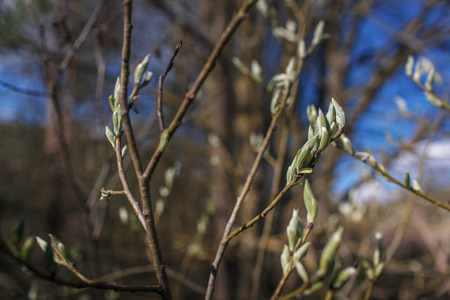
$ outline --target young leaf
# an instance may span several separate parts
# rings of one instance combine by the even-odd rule
[[[286,68],[285,73],[286,74],[289,81],[292,82],[295,80],[295,57],[292,57],[289,61],[289,62]]]
[[[262,70],[260,65],[257,60],[252,60],[251,65],[251,77],[256,83],[261,85],[263,83],[262,74],[261,76]]]
[[[12,249],[18,256],[20,253],[20,244],[22,241],[24,230],[25,217],[23,213],[19,219],[19,220],[16,225],[14,232],[10,240],[11,245],[13,249]]]
[[[158,148],[159,151],[162,152],[164,151],[166,147],[169,140],[170,134],[169,130],[167,129],[166,129],[162,132]]]
[[[314,29],[314,34],[312,42],[312,45],[315,46],[321,42],[323,37],[324,22],[322,19],[316,26],[315,31]]]
[[[289,250],[294,251],[301,240],[303,236],[303,230],[304,226],[302,221],[298,215],[298,209],[294,209],[293,212],[291,219],[288,226],[286,230],[287,232],[288,239],[289,245]]]
[[[382,264],[385,260],[385,249],[382,238],[382,234],[379,232],[378,231],[375,235],[375,236],[377,240],[377,247],[374,252],[373,257],[373,264],[376,268],[381,262]]]
[[[233,65],[238,69],[238,71],[245,75],[249,75],[250,73],[250,71],[238,57],[233,57],[232,60]]]
[[[416,83],[420,83],[420,80],[423,73],[423,69],[421,63],[417,63],[415,67],[414,73],[413,75],[413,79]]]
[[[297,273],[301,279],[305,282],[309,281],[309,277],[308,273],[306,269],[302,263],[298,261],[298,262],[295,263],[295,268],[297,272]]]
[[[411,115],[408,110],[406,102],[403,98],[399,97],[396,97],[394,100],[402,116],[407,117],[411,117]]]
[[[105,133],[107,137],[113,148],[115,148],[115,137],[113,133],[109,127],[107,126],[105,126]]]
[[[120,77],[118,77],[115,84],[114,93],[114,97],[115,101],[114,103],[114,107],[113,111],[117,111],[118,107],[120,107],[119,99],[120,83]]]
[[[301,174],[308,174],[312,173],[313,169],[311,168],[303,168],[301,169],[296,173]]]
[[[317,140],[319,136],[317,135],[314,136],[306,142],[299,152],[294,160],[296,163],[297,164],[292,167],[297,168],[297,170],[301,169],[302,166],[304,161],[307,157],[308,153],[310,152]]]
[[[357,271],[357,270],[355,267],[351,266],[349,267],[347,267],[339,272],[333,281],[331,286],[334,290],[338,290],[342,288],[348,281]]]
[[[324,283],[323,281],[320,281],[313,283],[310,287],[305,290],[302,295],[304,296],[308,296],[316,292],[321,289],[324,285]]]
[[[412,56],[408,56],[406,65],[405,66],[405,72],[408,77],[411,77],[412,75],[414,63],[414,58]]]
[[[345,114],[342,108],[334,98],[332,98],[331,101],[336,110],[336,122],[338,126],[339,129],[343,128],[345,125]]]
[[[308,180],[305,180],[304,193],[303,195],[304,199],[305,206],[307,210],[307,220],[308,224],[313,223],[314,223],[316,217],[318,212],[318,207],[317,202],[313,194]]]
[[[375,275],[374,271],[372,267],[368,261],[364,259],[364,260],[361,261],[361,264],[365,272],[367,277],[369,280],[373,280],[375,279]]]
[[[432,87],[434,80],[436,72],[436,69],[433,67],[432,66],[427,76],[427,79],[425,83],[425,88],[428,90],[432,90]]]
[[[290,257],[289,253],[289,249],[287,245],[284,245],[284,248],[280,258],[283,272],[284,274],[287,270],[289,265]]]
[[[150,55],[146,55],[142,62],[137,65],[134,74],[134,78],[135,84],[139,86],[141,83],[144,76],[144,72],[145,72],[148,66],[149,62]]]
[[[309,242],[304,244],[300,247],[294,252],[293,259],[294,263],[296,263],[302,260],[306,255],[310,247],[311,242],[310,244]]]
[[[47,246],[48,243],[44,240],[37,236],[36,239],[40,248],[41,248],[45,253]]]
[[[114,113],[115,108],[115,104],[116,98],[115,100],[111,94],[108,99],[110,106],[111,109]]]
[[[442,102],[440,98],[438,97],[433,93],[428,91],[424,91],[424,95],[425,95],[428,102],[434,106],[440,107],[442,106]]]
[[[34,243],[34,237],[32,236],[28,236],[25,240],[20,252],[20,258],[25,262],[29,262],[31,254],[33,249]]]
[[[322,136],[321,134],[319,149],[323,150],[322,151],[326,149],[329,143],[329,137],[327,129],[324,127],[321,128]]]
[[[314,124],[316,122],[317,116],[317,110],[315,106],[313,105],[308,105],[307,108],[307,117],[310,124]]]
[[[297,47],[299,57],[302,59],[304,59],[306,56],[306,49],[305,42],[304,40],[300,40],[300,42],[298,44],[298,49]]]
[[[354,151],[351,143],[348,137],[344,134],[343,133],[340,137],[340,139],[342,143],[343,147],[345,151],[351,154],[354,154]]]
[[[125,146],[122,148],[121,155],[123,158],[125,156],[127,149],[127,145],[123,145]]]
[[[151,71],[147,72],[146,73],[144,79],[144,80],[140,86],[140,88],[142,88],[148,85],[151,80],[152,80],[153,76],[153,72],[149,72]]]
[[[326,113],[327,128],[330,135],[332,135],[334,130],[332,132],[331,129],[331,125],[336,122],[336,110],[332,102],[330,102],[327,114]]]
[[[329,274],[332,270],[334,266],[335,256],[339,247],[341,240],[343,229],[343,227],[339,227],[339,228],[328,241],[322,253],[319,264],[319,270],[320,274],[325,275]]]
[[[294,165],[292,165],[288,167],[286,174],[286,181],[287,183],[291,182],[294,177],[295,174],[293,174],[293,169],[296,168],[292,166]]]
[[[301,262],[297,262],[296,264],[295,262],[295,271],[296,269],[298,276],[304,281],[302,282],[307,282],[309,281],[309,277],[308,272]]]
[[[422,192],[422,190],[417,180],[415,178],[413,181],[412,187],[414,191],[418,192]]]
[[[120,134],[121,128],[121,117],[118,112],[119,111],[115,111],[113,114],[113,118],[112,116],[113,122],[114,132],[116,135]]]
[[[409,187],[411,187],[410,182],[410,176],[409,172],[406,172],[405,177],[405,185]]]
[[[281,98],[282,96],[282,89],[280,88],[276,88],[272,95],[271,103],[270,108],[272,115],[274,115],[279,111]]]

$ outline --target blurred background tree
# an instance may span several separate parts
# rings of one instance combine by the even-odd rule
[[[420,179],[422,189],[445,200],[449,172],[437,175],[424,167],[431,152],[416,147],[421,143],[438,144],[447,139],[449,124],[443,112],[427,103],[421,91],[403,74],[407,55],[426,56],[437,68],[442,80],[439,92],[448,100],[450,30],[449,1],[304,1],[260,1],[230,41],[164,156],[152,183],[152,197],[159,217],[158,228],[175,298],[183,299],[200,298],[204,292],[212,260],[229,215],[255,155],[255,147],[249,141],[265,131],[270,120],[270,98],[264,87],[273,75],[282,71],[295,50],[295,44],[289,42],[289,35],[311,42],[313,30],[324,19],[326,38],[307,60],[296,87],[298,100],[279,127],[290,127],[291,132],[277,132],[238,219],[238,225],[258,214],[284,184],[286,167],[307,137],[306,107],[310,104],[325,108],[332,96],[344,107],[348,120],[345,132],[357,150],[371,149],[379,161],[401,178],[407,170]],[[135,217],[123,199],[115,198],[109,203],[98,201],[101,186],[112,190],[119,183],[113,155],[102,130],[110,121],[108,100],[119,72],[121,40],[121,4],[113,1],[6,1],[0,2],[0,90],[2,141],[0,149],[0,213],[3,236],[10,234],[21,214],[25,214],[28,228],[36,235],[43,236],[50,232],[78,253],[84,271],[92,277],[127,269],[131,273],[119,280],[126,283],[143,284],[153,279],[150,268],[128,269],[147,264],[145,248],[137,233]],[[377,176],[341,151],[330,148],[310,179],[320,206],[319,221],[311,238],[318,250],[339,224],[346,225],[340,254],[342,265],[351,265],[356,258],[372,255],[375,231],[383,231],[391,258],[373,293],[374,299],[436,299],[449,297],[449,265],[448,214],[384,184],[373,195],[366,187]],[[156,75],[163,73],[177,42],[182,39],[184,46],[165,85],[164,114],[169,120],[241,1],[141,1],[135,1],[131,65],[135,66],[148,53],[152,54],[149,67]],[[293,208],[302,207],[300,189],[292,191],[271,216],[233,241],[224,257],[216,285],[215,299],[252,299],[269,298],[282,275],[279,259],[285,240],[284,232]],[[29,277],[11,261],[3,259],[0,263],[1,291],[10,298],[23,299],[29,291],[38,290],[43,299],[77,298],[84,294],[89,299],[140,299],[143,295],[67,290]],[[157,83],[155,79],[136,105],[140,113],[133,116],[140,149],[147,149],[145,160],[157,145],[159,132],[156,110]],[[235,67],[236,57],[247,67],[261,65],[262,85]],[[352,299],[358,298],[368,284],[355,279],[342,293]],[[406,153],[418,153],[421,163],[398,170],[394,167]],[[394,101],[395,96],[405,97],[411,117],[401,116]],[[177,174],[170,185],[165,178],[168,168],[174,165]],[[317,254],[312,253],[306,265],[313,270]],[[297,282],[292,278],[287,285],[294,288]],[[359,204],[358,196],[363,194],[366,202]],[[135,177],[130,176],[131,186],[136,187]],[[288,141],[286,150],[281,146],[283,139]],[[275,166],[271,158],[282,158]]]

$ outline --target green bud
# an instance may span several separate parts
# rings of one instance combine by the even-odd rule
[[[301,279],[305,282],[309,281],[309,277],[308,273],[306,269],[302,263],[298,261],[298,262],[295,263],[295,268],[297,272],[297,273]]]
[[[159,151],[163,152],[165,149],[169,140],[170,134],[170,133],[168,129],[166,129],[162,132],[158,148]]]
[[[385,248],[384,246],[381,232],[377,232],[375,235],[375,236],[377,240],[377,247],[374,252],[373,259],[373,264],[375,267],[379,265],[381,263],[385,261]]]
[[[117,108],[120,107],[119,99],[120,83],[120,77],[118,77],[115,84],[114,93],[114,99],[115,99],[114,103],[114,107],[113,111],[117,111]]]
[[[442,102],[440,98],[439,98],[433,93],[428,91],[424,91],[424,94],[428,102],[434,106],[440,107],[442,106]]]
[[[233,65],[237,68],[239,72],[245,75],[249,75],[250,73],[250,71],[238,57],[233,57],[232,60]]]
[[[343,227],[339,227],[339,228],[328,241],[322,253],[320,260],[319,266],[319,270],[320,274],[324,275],[324,276],[331,273],[334,266],[335,256],[338,250],[341,240],[343,229]]]
[[[122,148],[121,155],[123,158],[125,156],[127,149],[127,145],[123,145],[125,146]]]
[[[153,72],[149,72],[151,71],[147,72],[146,73],[144,79],[140,87],[141,88],[142,88],[148,85],[149,83],[152,79],[154,75]]]
[[[343,147],[345,151],[351,154],[354,154],[354,151],[351,143],[348,137],[344,134],[343,133],[340,137],[340,139],[342,143]]]
[[[150,55],[146,55],[142,62],[137,65],[135,70],[134,77],[135,84],[139,86],[140,85],[142,81],[144,76],[144,72],[145,72],[148,66],[149,62]]]
[[[405,72],[408,77],[411,77],[412,75],[414,63],[414,58],[412,56],[408,56],[407,62],[405,66]]]
[[[301,174],[308,174],[312,173],[313,169],[311,168],[303,168],[301,169],[296,173]]]
[[[316,46],[318,44],[322,41],[323,37],[324,22],[322,19],[316,26],[315,31],[314,29],[314,34],[312,42],[312,45]]]
[[[417,180],[415,178],[413,181],[412,187],[414,191],[418,192],[422,192],[422,190]]]
[[[308,251],[310,247],[311,242],[308,242],[304,244],[295,251],[293,255],[293,259],[294,263],[296,263],[300,261],[304,258]]]
[[[298,54],[301,59],[304,59],[306,56],[306,49],[305,42],[304,40],[300,40],[300,42],[298,44]]]
[[[117,99],[114,99],[112,95],[110,95],[108,99],[110,106],[111,109],[114,113],[115,109],[115,101],[117,101]]]
[[[108,126],[105,126],[105,133],[107,137],[113,148],[115,148],[115,136],[111,130]]]
[[[336,290],[338,290],[342,288],[348,281],[357,271],[357,270],[355,267],[351,266],[339,271],[339,272],[336,277],[332,283],[331,287]]]
[[[313,105],[308,105],[307,108],[307,117],[310,124],[314,124],[316,122],[317,116],[317,110],[315,106]]]
[[[32,236],[28,236],[25,240],[21,250],[20,256],[23,261],[25,262],[29,262],[31,254],[33,249],[34,243],[34,237]]]
[[[308,224],[313,223],[314,223],[315,220],[318,212],[318,207],[317,202],[313,194],[308,180],[305,180],[305,185],[303,195],[305,206],[307,210],[307,220]]]
[[[322,127],[321,130],[321,137],[319,147],[319,149],[324,150],[326,149],[329,143],[329,137],[327,129],[324,127]]]
[[[336,122],[338,126],[339,130],[345,126],[345,114],[342,108],[338,103],[339,102],[335,101],[332,97],[331,101],[336,111]]]
[[[405,177],[405,185],[409,187],[411,187],[410,182],[410,176],[409,172],[406,172]]]
[[[375,280],[376,277],[375,276],[374,269],[373,271],[372,267],[367,260],[362,260],[361,263],[362,266],[366,274],[366,275],[369,280]]]
[[[251,65],[251,77],[257,84],[262,85],[263,83],[262,75],[262,70],[260,65],[257,60],[252,60]]]
[[[285,274],[289,267],[290,258],[289,249],[287,245],[284,245],[284,247],[280,258],[283,271]]]
[[[311,295],[319,290],[324,286],[324,282],[322,281],[317,282],[313,283],[310,287],[306,289],[303,293],[304,296],[308,296]]]
[[[286,230],[287,232],[288,239],[289,245],[289,250],[294,251],[299,243],[300,243],[303,236],[303,232],[304,226],[302,221],[298,215],[298,210],[294,208],[293,213],[291,219],[288,226]]]

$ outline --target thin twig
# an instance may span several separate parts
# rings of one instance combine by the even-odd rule
[[[48,94],[44,91],[31,90],[18,87],[18,86],[11,84],[0,79],[0,85],[1,85],[6,88],[17,93],[33,96],[38,97],[46,97],[47,95]]]
[[[116,281],[116,280],[135,275],[137,275],[149,272],[154,272],[154,269],[152,265],[145,265],[139,266],[132,267],[101,276],[96,278],[95,281]],[[184,286],[197,293],[202,295],[205,293],[205,289],[200,285],[181,274],[167,267],[167,273],[169,277],[180,283]]]
[[[54,283],[58,285],[61,285],[79,289],[86,288],[93,288],[98,289],[119,291],[132,292],[152,292],[162,294],[163,291],[160,286],[146,286],[132,285],[134,286],[117,285],[99,281],[95,281],[87,279],[76,282],[71,281],[63,279],[56,277],[54,273],[52,274],[47,274],[30,265],[26,263],[22,260],[14,255],[4,241],[0,239],[0,250],[6,255],[12,259],[19,263],[26,268],[26,270],[32,273],[36,276],[40,278]]]
[[[384,177],[385,177],[387,181],[392,182],[406,190],[437,206],[446,210],[450,212],[450,205],[448,205],[435,199],[419,190],[415,190],[414,188],[403,183],[396,179],[391,175],[381,168],[380,168],[379,164],[375,163],[375,164],[357,155],[356,153],[347,151],[339,144],[337,144],[337,148],[338,148],[367,165],[373,169],[378,172]]]
[[[182,46],[183,41],[180,41],[177,45],[174,51],[171,59],[168,65],[164,74],[159,77],[158,88],[157,110],[157,113],[159,121],[160,129],[160,133],[162,133],[163,132],[165,128],[164,124],[163,107],[162,103],[163,101],[163,87],[166,79],[171,69],[173,68],[174,64],[174,60]]]
[[[157,109],[157,114],[159,122],[160,132],[161,135],[164,130],[165,128],[164,123],[163,108],[162,104],[163,94],[163,86],[165,77],[166,76],[162,75],[159,77],[158,86],[158,90]]]
[[[121,151],[121,138],[117,136],[116,140],[116,144],[115,149],[116,159],[118,170],[118,175],[123,187],[123,191],[117,192],[125,195],[133,209],[141,224],[146,232],[149,232],[145,222],[145,219],[137,201],[135,199],[129,187],[127,178],[125,170],[123,166],[123,159]],[[106,191],[110,193],[112,191]]]
[[[429,93],[435,97],[440,104],[440,107],[446,110],[446,111],[450,112],[450,105],[445,102],[436,92],[432,87],[429,87],[429,88],[425,86],[419,81],[414,79],[413,76],[409,75],[409,79],[415,83],[418,87],[424,91]]]

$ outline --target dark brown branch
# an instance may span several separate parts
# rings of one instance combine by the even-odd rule
[[[182,41],[180,41],[177,45],[174,51],[171,59],[168,65],[164,74],[159,77],[158,88],[157,112],[159,123],[160,129],[160,133],[162,133],[163,132],[165,128],[164,124],[163,107],[162,103],[163,99],[163,87],[166,79],[171,69],[173,68],[174,64],[174,60],[178,53],[180,48],[182,47]]]
[[[0,79],[0,85],[1,85],[6,88],[17,93],[28,95],[36,97],[46,97],[47,95],[48,94],[44,91],[40,91],[32,90],[21,88],[17,86],[6,82]]]
[[[154,220],[151,202],[149,181],[142,176],[142,164],[139,155],[129,113],[129,108],[127,104],[127,96],[129,76],[129,62],[130,56],[132,24],[131,18],[132,14],[132,0],[122,0],[124,17],[122,59],[120,81],[119,99],[124,129],[127,137],[130,154],[138,180],[139,187],[142,206],[142,213],[145,219],[146,241],[151,253],[152,261],[157,279],[162,291],[161,295],[163,299],[168,300],[172,299],[164,263],[163,262]]]
[[[160,133],[162,133],[163,132],[165,128],[164,123],[163,108],[162,104],[163,94],[163,87],[165,76],[163,75],[162,74],[159,78],[158,85],[158,90],[157,109],[157,113],[159,124],[160,129]]]

